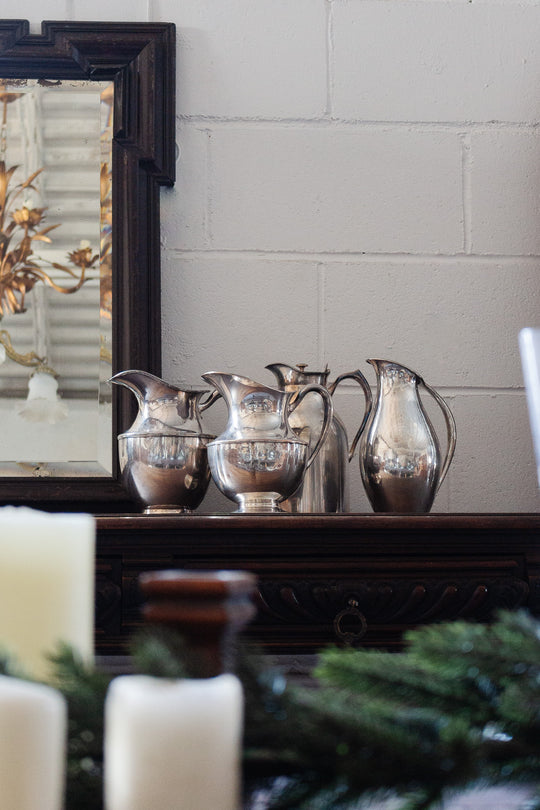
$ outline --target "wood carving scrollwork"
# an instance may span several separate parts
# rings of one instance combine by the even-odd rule
[[[501,578],[481,581],[471,579],[406,581],[398,579],[388,580],[320,581],[316,580],[276,581],[260,581],[259,586],[259,624],[293,623],[297,625],[314,623],[332,626],[337,641],[354,644],[365,636],[370,626],[390,625],[407,627],[438,621],[461,619],[488,620],[498,608],[514,609],[527,604],[529,589],[527,582],[517,577]]]

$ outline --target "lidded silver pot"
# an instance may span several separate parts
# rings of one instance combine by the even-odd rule
[[[265,367],[275,375],[279,389],[297,395],[309,386],[316,385],[325,387],[331,396],[342,381],[349,379],[358,383],[363,390],[365,401],[364,411],[360,425],[349,450],[347,433],[344,424],[334,409],[329,429],[316,457],[306,472],[298,489],[281,504],[282,508],[292,513],[325,512],[348,512],[348,463],[353,457],[355,448],[366,424],[372,408],[372,396],[370,387],[364,375],[358,370],[341,374],[331,383],[327,382],[331,371],[327,368],[323,371],[306,371],[307,365],[299,364],[295,367],[282,363],[273,363]],[[324,413],[320,397],[308,393],[289,415],[289,423],[296,436],[304,440],[311,448],[319,438]]]

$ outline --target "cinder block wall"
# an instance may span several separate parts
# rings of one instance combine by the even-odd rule
[[[540,322],[540,3],[404,0],[156,0],[148,2],[57,0],[42,5],[30,0],[16,14],[30,18],[171,20],[178,26],[178,183],[162,195],[164,377],[197,386],[204,370],[227,370],[272,382],[264,366],[270,362],[307,363],[313,371],[329,365],[333,376],[360,367],[374,384],[367,357],[391,358],[415,369],[447,399],[458,424],[458,447],[451,471],[435,502],[434,512],[536,511],[540,508],[517,343],[519,329]],[[363,407],[359,387],[343,385],[335,396],[336,407],[353,436]],[[370,512],[354,460],[351,466],[351,509]],[[229,510],[232,505],[212,489],[201,511]],[[208,414],[208,426],[220,433],[226,416],[216,405]]]

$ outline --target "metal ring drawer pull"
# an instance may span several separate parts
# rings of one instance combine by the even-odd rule
[[[367,631],[367,621],[364,615],[358,608],[358,601],[350,597],[348,601],[348,607],[344,608],[335,616],[333,624],[336,636],[342,641],[347,644],[353,644],[361,639]],[[354,630],[349,629],[345,629],[345,625],[350,627],[351,622],[359,628]]]

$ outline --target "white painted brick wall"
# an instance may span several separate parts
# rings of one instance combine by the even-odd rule
[[[517,343],[519,328],[540,323],[540,134],[540,4],[534,0],[143,0],[127,5],[121,0],[87,5],[78,0],[40,4],[24,0],[15,15],[36,21],[53,17],[175,21],[178,32],[178,183],[162,193],[164,377],[199,386],[201,373],[214,368],[239,372],[270,382],[264,366],[270,362],[308,363],[313,370],[329,363],[333,375],[359,367],[374,381],[366,357],[386,356],[419,370],[448,400],[458,423],[458,451],[435,503],[434,511],[538,511],[540,507]],[[353,436],[361,414],[362,398],[355,384],[345,384],[335,394],[336,407]],[[351,507],[357,511],[369,511],[355,459],[351,465]],[[229,510],[232,505],[212,488],[202,510]],[[219,432],[225,420],[224,409],[216,405],[208,414],[209,426]]]
[[[471,164],[470,168],[472,231],[472,249],[475,253],[509,255],[539,255],[540,250],[540,134],[536,128],[497,128],[482,132],[473,132],[471,139]]]
[[[327,23],[325,3],[312,0],[259,0],[255,2],[243,0],[189,0],[162,2],[156,4],[160,20],[177,21],[180,64],[178,87],[178,113],[184,116],[200,116],[232,118],[242,117],[287,118],[316,118],[324,114],[327,102],[326,77],[327,73],[326,52]]]
[[[315,252],[455,253],[463,250],[461,162],[461,146],[457,133],[399,129],[326,126],[318,129],[311,126],[217,128],[210,140],[211,179],[210,232],[212,246],[218,249]]]
[[[537,90],[540,73],[540,52],[537,45],[539,11],[537,5],[506,3],[486,5],[472,2],[386,2],[379,0],[337,0],[333,5],[333,114],[338,118],[365,121],[484,122],[488,121],[535,122],[540,118],[540,96]]]
[[[436,258],[429,262],[416,259],[393,259],[329,262],[326,268],[324,302],[326,328],[324,350],[331,368],[336,368],[342,357],[351,365],[356,357],[362,366],[365,357],[391,357],[421,371],[425,379],[437,388],[499,388],[504,380],[504,387],[512,389],[522,387],[522,376],[511,334],[519,332],[521,322],[533,322],[540,312],[539,268],[534,261],[504,259],[498,263],[476,258],[465,262],[460,258]]]

